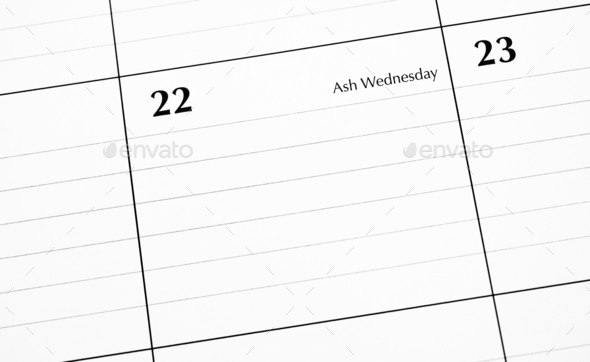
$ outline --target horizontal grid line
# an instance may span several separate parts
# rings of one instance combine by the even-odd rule
[[[278,51],[260,54],[250,55],[240,57],[223,59],[169,68],[165,68],[154,70],[123,75],[119,76],[122,78],[134,77],[151,74],[204,66],[212,65],[257,58],[290,53],[339,45],[377,39],[425,31],[438,29],[438,26],[415,30],[400,32],[386,34],[367,37],[317,45]],[[67,84],[65,85],[57,85],[39,88],[35,88],[26,90],[22,90],[0,93],[0,96],[2,96],[35,91],[48,88],[54,88],[71,85]],[[105,47],[106,45],[88,47],[87,49],[93,49],[99,47]],[[117,79],[117,77],[107,77],[100,80],[113,79]],[[88,83],[93,82],[96,80],[87,80],[80,83]],[[45,54],[39,54],[38,56],[45,56]],[[5,61],[10,61],[8,60],[0,60],[0,62]],[[108,46],[112,46],[112,44],[108,44]]]
[[[537,354],[546,353],[550,352],[551,351],[560,351],[573,349],[580,348],[589,347],[590,343],[588,344],[577,345],[562,347],[554,348],[550,350],[545,350],[519,354],[507,356],[509,358],[515,358],[529,356]],[[489,359],[477,361],[475,362],[483,362],[504,361],[503,357],[501,358]]]
[[[219,30],[274,21],[287,20],[300,17],[306,17],[311,14],[305,13],[290,16],[270,19],[266,20],[249,22],[225,26],[221,26],[212,28],[200,29],[178,33],[153,36],[148,38],[141,38],[122,41],[117,42],[117,45],[130,44],[166,38],[179,37],[187,35]],[[50,55],[70,53],[87,50],[110,47],[114,45],[112,43],[85,46],[87,47],[60,50],[49,53],[42,53],[10,58],[0,59],[0,63],[32,58],[42,57]],[[329,10],[319,12],[323,13],[344,10],[357,7],[375,5],[398,0],[386,0],[381,2],[357,5]],[[246,59],[257,56],[254,55],[224,61],[230,61]],[[306,47],[279,52],[288,52],[308,49],[311,47]],[[319,45],[322,47],[338,44],[339,43],[330,43]],[[396,35],[399,33],[392,33],[385,35],[378,36],[381,37]],[[367,40],[372,39],[370,37],[352,41]],[[170,69],[151,71],[149,72],[158,72],[170,70]],[[207,65],[215,63],[200,63],[199,65]],[[274,52],[263,54],[266,55],[276,54]],[[120,76],[122,77],[132,76],[129,74]],[[190,65],[185,67],[198,66],[196,65]],[[140,75],[140,73],[131,75]]]
[[[146,38],[140,38],[117,42],[117,45],[135,43],[165,38],[194,34],[231,28],[277,21],[286,20],[302,17],[308,17],[313,14],[307,13],[290,15],[273,18],[241,23],[226,25],[210,28],[199,29],[177,33],[159,35]],[[334,12],[338,11],[383,4],[398,1],[396,0],[384,0],[376,2],[353,5],[345,7],[316,11],[316,14]],[[54,51],[53,53],[57,54],[112,46],[112,42],[107,44],[102,44],[80,48],[71,49],[67,49],[60,51]],[[16,60],[49,55],[42,53],[12,58],[0,59],[0,62]],[[192,1],[180,2],[182,3],[160,5],[150,7],[127,10],[112,13],[115,14],[130,12],[139,10],[143,10],[170,5],[182,4]],[[8,28],[0,29],[0,31],[19,28],[32,27],[36,25],[45,25],[43,24],[33,24],[31,25],[25,25],[12,28]],[[81,18],[87,18],[103,16],[109,16],[110,13],[101,14],[86,16]],[[69,22],[77,19],[68,19]],[[201,0],[192,0],[196,2]],[[51,24],[56,22],[47,22]]]
[[[83,314],[50,319],[46,320],[23,323],[0,327],[0,330],[30,325],[46,323],[70,319],[93,316],[136,309],[145,308],[145,304],[141,305],[133,306]],[[525,292],[529,292],[546,289],[590,282],[590,279],[581,279],[583,280],[578,280],[554,284],[540,286],[527,288],[504,292],[494,293],[494,296],[498,296],[511,295]],[[148,304],[151,307],[159,305],[186,301],[192,299],[183,299],[181,300],[177,300],[164,302],[152,303]],[[440,304],[438,303],[437,303],[420,306],[408,307],[410,309],[420,308]],[[453,303],[459,301],[470,300],[473,298],[466,298],[443,303]],[[475,298],[483,298],[492,297],[492,294],[481,296]],[[315,324],[328,323],[328,321],[312,322]],[[392,310],[395,311],[407,310],[407,308]],[[154,347],[154,349],[159,349],[167,347]],[[286,284],[278,284],[273,286],[282,286]],[[168,346],[169,347],[178,346],[176,344]],[[354,318],[368,315],[354,316]],[[382,312],[377,312],[377,314],[385,314]],[[275,328],[272,330],[280,330],[280,328]],[[344,319],[351,319],[348,317],[344,317]],[[267,328],[264,332],[268,332]],[[288,283],[293,284],[298,282]],[[210,338],[205,341],[211,340]],[[374,315],[372,312],[370,315]],[[254,332],[255,334],[259,332]]]
[[[0,257],[0,261],[3,260],[30,256],[42,254],[47,254],[50,252],[54,253],[55,252],[65,251],[72,250],[89,247],[98,246],[103,246],[117,243],[127,241],[136,240],[136,237],[131,237],[129,238],[125,238],[117,239],[106,241],[102,241],[88,244],[72,246],[68,247],[60,248],[54,248],[52,249],[15,255],[4,257]]]
[[[76,359],[63,361],[64,362],[80,362],[99,359],[119,356],[132,354],[151,351],[151,348],[145,348],[143,349],[139,349],[113,353],[94,356]]]
[[[421,95],[446,91],[452,90],[449,88],[443,89],[416,93],[399,96],[378,99],[319,108],[269,116],[260,117],[217,124],[208,125],[185,129],[176,130],[145,135],[141,136],[135,136],[129,137],[129,140],[133,140],[158,136],[166,136],[170,134],[189,132],[205,129],[215,128],[261,121],[272,120],[278,118],[293,116],[310,113],[355,106],[360,105],[374,103]],[[61,148],[44,150],[35,152],[6,156],[1,156],[0,160],[8,158],[13,158],[51,152],[66,150],[90,146],[103,145],[109,143],[121,142],[125,139],[117,139],[113,140],[110,140],[79,145]],[[590,69],[589,67],[585,69]]]
[[[412,30],[378,35],[354,39],[309,46],[272,52],[225,59],[210,61],[197,64],[192,64],[181,66],[160,69],[148,71],[126,74],[128,75],[122,75],[121,78],[126,78],[173,71],[204,66],[227,63],[229,62],[246,60],[277,55],[322,48],[365,41],[385,38],[390,37],[434,30],[439,29],[439,26],[435,26]]]
[[[213,61],[176,67],[166,68],[143,72],[133,73],[125,75],[121,75],[121,78],[132,77],[155,73],[171,71],[182,69],[209,65],[249,59],[268,56],[294,52],[344,44],[407,34],[439,29],[442,26],[434,26],[425,28],[386,34],[360,38],[342,41],[292,49],[285,50],[261,54]],[[540,11],[516,14],[467,22],[443,25],[442,28],[472,24],[509,18],[516,17],[525,16],[556,11],[559,11],[590,6],[590,4],[586,4],[557,8],[544,10]],[[77,84],[81,84],[95,82],[99,80],[94,79],[76,83],[72,83],[36,88],[0,93],[0,96],[15,94],[34,91],[45,89],[61,87]],[[117,79],[114,75],[113,77],[103,78],[100,80]],[[46,54],[41,54],[37,56],[42,56]],[[108,44],[109,47],[114,44]]]
[[[188,35],[231,28],[277,21],[286,20],[303,17],[308,17],[315,14],[305,13],[293,15],[255,21],[242,23],[216,27],[212,28],[200,29],[178,33],[159,35],[147,38],[136,39],[120,42],[117,44],[125,44],[141,42],[165,38]],[[320,14],[339,11],[384,4],[399,1],[397,0],[381,0],[383,1],[353,5],[345,7],[315,11],[316,14]]]
[[[480,217],[481,220],[507,216],[524,213],[552,209],[562,207],[574,206],[582,204],[586,204],[590,203],[590,200],[581,202],[549,207],[530,210],[495,215],[484,217]],[[326,279],[349,276],[374,271],[378,271],[378,269],[370,270],[340,274],[331,275],[318,278],[314,278],[307,280],[292,282],[269,286],[271,287],[295,284]],[[204,298],[204,297],[217,296],[217,295],[204,296],[200,296],[181,298],[180,299],[151,303],[150,306],[162,305],[167,304],[176,303]],[[258,288],[247,289],[237,292],[244,292],[268,288],[269,287],[256,287]],[[237,291],[221,293],[219,295],[233,294]],[[449,224],[458,223],[456,222],[451,222]],[[474,220],[467,220],[470,221],[474,221],[478,218]]]
[[[479,23],[484,22],[500,20],[517,17],[534,15],[552,12],[568,10],[590,6],[590,3],[582,4],[562,7],[549,9],[540,10],[522,13],[502,16],[471,21],[468,21],[444,25],[443,28],[450,27],[467,25]]]
[[[367,317],[404,311],[424,308],[469,301],[486,298],[491,298],[492,294],[480,296],[458,299],[447,301],[395,309],[386,311],[370,313],[352,316],[313,322],[298,325],[282,327],[276,327],[272,329],[274,331],[327,323],[340,321]],[[505,292],[495,293],[494,296],[501,296],[535,291],[545,289],[554,288],[578,284],[590,282],[590,278],[589,279],[581,280],[563,283],[549,285]],[[227,336],[210,338],[201,340],[154,347],[155,350],[181,346],[182,345],[192,344],[217,340],[222,339],[238,337],[246,335],[264,333],[268,332],[268,329],[259,331]]]
[[[342,321],[363,318],[380,315],[406,311],[433,307],[450,304],[473,301],[492,297],[491,293],[490,295],[483,295],[434,303],[420,305],[362,314],[324,320],[300,324],[272,328],[273,331],[278,331]],[[219,340],[241,337],[258,334],[267,333],[269,328],[266,329],[229,335],[189,341],[159,346],[155,346],[153,350],[165,349],[194,344],[209,342]],[[590,279],[576,281],[549,285],[506,292],[495,293],[495,296],[501,296],[535,291],[562,287],[590,282]],[[77,362],[126,354],[142,352],[151,350],[149,348],[122,352],[65,361],[66,362]]]
[[[107,77],[101,78],[82,81],[69,83],[60,84],[28,89],[8,92],[4,93],[0,93],[0,97],[2,96],[6,96],[37,91],[59,88],[85,84],[117,79],[117,75],[112,77]]]

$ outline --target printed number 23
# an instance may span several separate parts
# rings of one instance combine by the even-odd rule
[[[154,114],[153,117],[156,117],[166,115],[170,115],[170,110],[167,109],[165,110],[162,109],[165,105],[168,99],[168,93],[162,90],[158,90],[152,93],[151,97],[155,99],[155,95],[159,93],[162,97],[160,106]],[[192,106],[184,107],[184,105],[188,99],[190,94],[189,90],[184,87],[178,87],[172,92],[175,96],[178,90],[182,91],[183,98],[181,103],[177,109],[176,109],[175,113],[183,113],[192,111]]]
[[[512,40],[508,37],[500,37],[496,42],[501,45],[501,41],[505,41],[505,47],[501,50],[508,52],[508,59],[500,58],[499,61],[503,63],[507,63],[513,61],[516,57],[516,52],[511,48],[512,44]],[[492,43],[486,40],[481,40],[475,43],[475,46],[477,49],[482,42],[485,46],[485,53],[483,58],[478,65],[479,66],[491,65],[495,64],[495,59],[487,59],[487,58],[491,52],[492,48]]]

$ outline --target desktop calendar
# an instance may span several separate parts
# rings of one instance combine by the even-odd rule
[[[300,0],[85,0],[2,0],[0,12],[0,362],[64,362],[323,361],[590,362],[590,3],[573,0],[326,0],[305,2]]]

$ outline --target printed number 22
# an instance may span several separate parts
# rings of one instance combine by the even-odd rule
[[[516,57],[516,52],[511,48],[512,44],[512,40],[508,37],[502,37],[496,40],[496,43],[501,44],[502,39],[505,43],[505,47],[501,50],[509,52],[508,53],[509,58],[505,60],[503,57],[498,60],[503,63],[507,63],[513,61]],[[479,44],[482,43],[485,45],[485,53],[483,58],[478,65],[479,66],[491,65],[495,64],[495,59],[487,59],[492,49],[492,45],[489,41],[485,40],[481,40],[475,43],[475,47],[479,49]]]
[[[159,90],[152,93],[151,97],[155,99],[155,94],[160,94],[162,98],[160,106],[154,114],[153,117],[156,117],[166,115],[170,115],[170,110],[162,110],[166,103],[168,99],[168,92],[161,90]],[[176,113],[183,113],[192,111],[192,106],[184,107],[184,105],[189,97],[190,93],[188,89],[184,87],[179,87],[173,90],[173,94],[176,95],[177,91],[182,90],[183,98],[181,103],[175,112]]]

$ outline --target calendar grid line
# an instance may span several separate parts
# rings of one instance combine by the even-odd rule
[[[65,83],[60,84],[28,89],[21,90],[2,93],[0,93],[0,97],[32,92],[47,90],[66,87],[79,85],[92,83],[111,80],[115,80],[118,78],[115,76],[111,77],[106,77],[87,80],[77,82]]]
[[[62,361],[63,362],[80,362],[100,359],[120,356],[133,354],[138,353],[147,352],[151,351],[151,348],[145,348],[141,349],[138,349],[126,351],[100,355],[81,358],[77,359]]]
[[[472,175],[466,146],[465,135],[463,130],[456,92],[455,90],[451,67],[442,20],[439,7],[438,0],[435,0],[439,20],[443,46],[445,54],[453,96],[454,103],[461,137],[469,181],[471,186],[471,190],[478,227],[488,276],[491,293],[498,329],[502,350],[505,362],[508,362],[507,358],[498,311],[493,285],[491,273],[480,218]]]
[[[491,18],[487,18],[468,22],[454,23],[446,25],[443,27],[464,25],[489,21],[498,20],[520,16],[533,15],[543,13],[567,10],[569,9],[578,8],[590,5],[590,4],[582,4],[578,5],[556,8],[542,10],[530,12],[514,14],[510,15]],[[54,52],[52,54],[66,53],[100,48],[112,46],[110,44],[101,44],[82,48],[70,49]],[[132,43],[140,41],[147,41],[157,39],[184,35],[192,32],[184,32],[186,33],[181,33],[165,35],[152,38],[139,39],[120,42],[119,45],[123,44]],[[19,57],[18,58],[0,59],[0,62],[11,61],[37,57],[47,56],[49,55],[44,53],[42,54],[37,54]],[[280,19],[269,19],[255,22],[251,24],[271,21]],[[229,25],[228,27],[247,25],[250,23],[245,23],[241,24]],[[217,29],[205,29],[194,31],[197,32],[208,30],[219,30]],[[310,14],[300,14],[292,17],[303,16],[307,16]],[[425,29],[415,29],[418,31],[428,30],[427,28]],[[370,5],[380,4],[382,2],[378,2]],[[343,9],[332,9],[331,11],[339,10]],[[363,6],[367,6],[365,5],[358,5],[355,7]],[[26,26],[21,26],[21,28],[26,28]],[[222,27],[218,29],[223,29],[227,27]],[[392,0],[387,0],[384,2],[388,2]]]
[[[31,325],[48,323],[71,319],[80,318],[99,315],[113,313],[123,312],[136,309],[142,308],[145,306],[143,305],[137,305],[93,312],[50,319],[29,322],[6,326],[0,327],[0,330],[26,326]],[[590,282],[590,278],[544,285],[533,287],[518,289],[495,293],[494,296],[501,296],[534,291],[538,290],[554,288],[585,283]],[[150,304],[150,306],[156,306],[187,301],[197,299],[197,298],[183,298],[185,299],[172,300],[154,303]],[[292,282],[272,285],[268,287],[276,287],[306,282],[306,280]],[[405,307],[407,308],[419,308],[429,306],[428,304]],[[462,301],[462,299],[454,299],[442,303],[452,303]],[[492,294],[486,294],[479,297],[482,298],[492,297]],[[224,293],[225,294],[229,294],[239,292],[249,291],[248,289],[243,291],[235,291]],[[165,347],[159,346],[161,347],[153,347],[154,350]],[[200,299],[208,296],[201,296]],[[398,311],[396,308],[391,311]],[[379,314],[383,312],[375,312]],[[346,319],[350,317],[342,317]],[[327,279],[331,279],[331,277],[326,278]]]
[[[508,358],[530,356],[532,355],[544,353],[546,354],[552,351],[561,351],[589,347],[590,343],[584,344],[570,346],[566,347],[556,348],[549,350],[536,351],[532,352],[515,355],[509,355]],[[148,349],[137,349],[139,350],[128,351],[119,353],[115,353],[106,355],[91,357],[81,359],[66,361],[63,362],[79,362],[99,359],[124,355],[145,352],[150,350]],[[490,359],[475,361],[471,362],[490,362],[499,361],[503,360],[503,356],[499,358]]]
[[[399,32],[346,40],[338,42],[327,43],[304,47],[290,49],[249,56],[224,59],[208,62],[199,63],[167,68],[162,68],[150,71],[133,73],[121,75],[122,78],[134,77],[149,74],[203,66],[262,57],[295,52],[331,46],[389,37],[439,29],[441,26],[435,26]],[[544,13],[561,11],[565,10],[590,6],[590,3],[537,11],[533,12],[514,14],[501,17],[489,18],[467,22],[455,23],[442,25],[443,28],[479,23],[516,17],[527,16]],[[117,75],[110,77],[98,78],[77,82],[67,83],[27,89],[0,93],[0,96],[5,96],[57,88],[117,79]]]
[[[220,340],[227,339],[236,338],[276,331],[287,330],[348,320],[358,319],[413,310],[430,308],[444,305],[460,303],[489,298],[492,298],[492,294],[482,295],[439,302],[418,305],[381,311],[354,315],[324,320],[273,328],[259,330],[202,339],[163,345],[153,347],[153,350],[159,350]],[[495,293],[494,296],[503,296],[526,293],[548,289],[559,288],[586,283],[590,283],[590,278],[574,281],[540,286],[503,292]],[[87,357],[79,359],[68,360],[62,362],[78,362],[92,360],[120,355],[151,351],[150,348],[134,350],[102,355]]]
[[[553,351],[562,351],[580,348],[589,347],[590,343],[586,343],[588,344],[575,345],[566,347],[557,348],[553,348],[549,350],[545,349],[545,350],[529,352],[530,353],[524,353],[513,355],[509,355],[508,358],[516,358],[535,355],[536,354],[540,354],[542,353],[546,355],[550,352]],[[501,359],[502,358],[497,358],[495,359],[489,359],[477,361],[473,361],[476,362],[489,362],[500,361]]]
[[[281,328],[271,328],[272,331],[282,330],[340,321],[393,313],[426,308],[449,304],[458,303],[487,298],[494,298],[494,296],[502,296],[530,292],[546,289],[562,287],[590,282],[590,279],[589,279],[546,285],[492,294],[483,295],[438,302],[406,307],[351,316],[341,317],[332,319],[313,322],[289,326]],[[184,345],[207,342],[236,337],[241,337],[247,335],[265,333],[269,332],[269,328],[257,331],[219,337],[208,338],[196,341],[186,342],[154,347],[155,350],[176,347]]]
[[[443,25],[439,15],[439,26],[428,27],[392,33],[372,36],[336,42],[328,43],[297,48],[247,56],[212,61],[167,68],[163,68],[155,70],[133,73],[122,75],[121,78],[133,77],[151,74],[190,68],[211,65],[256,58],[295,52],[333,46],[377,39],[422,32],[455,26],[468,25],[472,24],[517,17],[534,15],[542,13],[561,11],[590,6],[590,3],[584,4],[566,7],[545,10],[541,11],[515,14],[501,17],[477,20],[472,22],[458,23]]]
[[[456,23],[445,25],[445,27],[450,26],[466,25],[475,22],[479,22],[497,20],[511,17],[529,15],[570,9],[589,6],[590,2],[586,4],[581,4],[562,7],[539,10],[492,18],[489,18],[466,22]],[[96,14],[73,18],[62,19],[58,20],[45,22],[28,24],[4,28],[0,28],[0,31],[12,30],[22,28],[39,26],[85,19],[103,16],[109,16],[109,13],[102,13],[100,14]],[[154,6],[150,6],[119,11],[116,11],[112,14],[119,14],[138,11],[146,10],[161,7],[165,7],[188,3],[189,3],[201,0],[188,0],[169,4],[163,4]],[[390,0],[388,1],[381,1],[369,4],[370,5],[386,3],[396,1],[394,0]],[[367,4],[361,4],[353,6],[356,7],[367,6]],[[337,9],[331,9],[328,11],[333,11],[344,10],[339,8]],[[345,10],[349,8],[348,7],[343,9]]]
[[[172,37],[204,32],[233,28],[282,20],[288,20],[301,17],[306,17],[314,15],[335,12],[352,9],[377,5],[394,2],[399,0],[382,0],[371,3],[363,3],[339,8],[335,8],[316,11],[313,13],[294,14],[294,15],[277,18],[264,19],[255,21],[233,24],[212,28],[198,29],[196,30],[157,36],[146,38],[135,39],[119,42],[119,45]],[[113,44],[101,44],[82,48],[69,49],[55,52],[53,54],[65,53],[92,49],[109,47]],[[165,6],[177,5],[177,3],[120,11],[115,11],[114,14],[118,14],[155,8]],[[18,60],[44,56],[48,55],[44,53],[32,55],[5,59],[0,59],[0,62]],[[0,31],[22,28],[32,27],[46,24],[28,24],[10,28],[6,28],[0,29]],[[110,14],[106,13],[81,17],[80,19],[90,18],[104,16]],[[78,19],[64,19],[64,22],[72,21]],[[56,23],[63,22],[59,20],[51,23]],[[201,1],[199,0],[191,0],[194,1]]]
[[[581,4],[562,7],[549,9],[540,10],[523,13],[514,14],[496,17],[483,19],[479,20],[469,21],[444,25],[443,27],[450,27],[466,25],[485,22],[505,19],[523,16],[527,16],[558,11],[561,11],[590,6],[590,3],[584,3],[586,4]]]
[[[149,308],[146,280],[145,276],[140,233],[136,203],[135,193],[132,170],[131,159],[128,151],[127,153],[128,172],[130,180],[131,194],[133,205],[136,235],[138,244],[138,250],[143,286],[148,331],[151,350],[152,362],[155,362],[154,348],[153,342]],[[117,76],[123,124],[123,129],[125,137],[125,143],[127,151],[129,150],[129,143],[128,138],[124,104],[118,56],[115,27],[111,0],[108,0],[109,5],[112,33],[116,67],[117,69]]]

